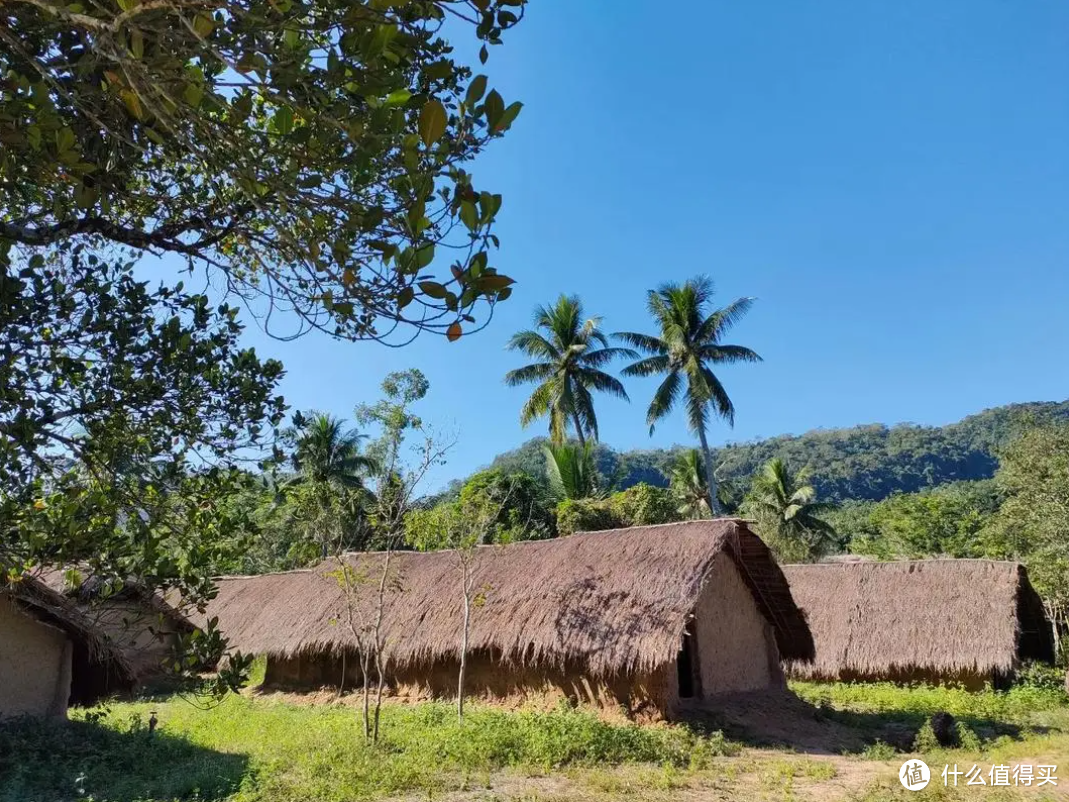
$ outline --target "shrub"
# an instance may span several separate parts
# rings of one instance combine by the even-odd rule
[[[940,746],[933,727],[931,721],[927,719],[916,735],[913,745],[913,751],[921,753],[927,753],[937,750]]]
[[[566,535],[581,531],[594,531],[617,528],[623,526],[619,519],[614,515],[607,502],[603,500],[585,499],[567,499],[560,502],[557,507],[557,526],[559,534]]]
[[[895,758],[897,754],[896,750],[890,745],[878,739],[876,742],[866,748],[863,754],[866,759],[881,761],[891,760]]]
[[[962,722],[958,722],[956,727],[958,742],[961,748],[970,751],[982,751],[982,742],[978,735],[968,726]]]
[[[678,520],[678,516],[670,491],[665,488],[655,487],[645,483],[639,483],[625,490],[614,494],[609,498],[609,506],[615,518],[622,522],[623,526],[638,526],[660,524]]]
[[[578,531],[591,531],[666,523],[679,520],[669,489],[655,487],[645,483],[639,483],[625,490],[613,494],[605,499],[570,499],[560,502],[557,508],[557,524],[560,534],[571,534]]]
[[[1015,685],[1045,690],[1064,691],[1065,687],[1065,674],[1063,668],[1039,662],[1028,662],[1018,671]]]

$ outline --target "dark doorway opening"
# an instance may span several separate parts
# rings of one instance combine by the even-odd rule
[[[696,642],[692,632],[688,631],[684,634],[683,642],[677,660],[677,672],[679,697],[684,700],[700,696],[700,676],[698,667]]]

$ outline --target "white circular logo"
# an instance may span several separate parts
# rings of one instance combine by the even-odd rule
[[[912,759],[904,763],[899,772],[899,778],[901,783],[907,790],[914,791],[918,791],[924,789],[929,783],[931,774],[928,766],[922,761],[918,759]]]

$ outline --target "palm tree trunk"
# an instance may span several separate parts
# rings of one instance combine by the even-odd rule
[[[578,439],[580,447],[585,447],[585,440],[582,429],[581,421],[576,408],[572,410],[574,424],[576,429]]]
[[[698,431],[705,465],[708,495],[711,513],[715,517],[721,515],[721,510],[717,496],[716,487],[712,457],[708,444],[704,426]]]

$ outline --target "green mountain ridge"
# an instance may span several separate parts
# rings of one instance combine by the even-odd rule
[[[830,501],[860,500],[878,501],[898,492],[912,492],[948,483],[992,478],[997,466],[997,450],[1026,424],[1069,419],[1069,401],[1019,403],[988,409],[946,426],[868,424],[838,429],[815,429],[800,435],[785,435],[728,445],[713,451],[720,479],[745,489],[750,477],[762,463],[776,455],[786,460],[793,471],[807,468],[821,498]],[[670,448],[617,451],[606,444],[596,446],[599,469],[619,490],[641,482],[666,487],[672,461],[688,447],[676,445]],[[497,456],[489,466],[507,472],[519,471],[538,476],[544,474],[543,438],[538,437]]]

